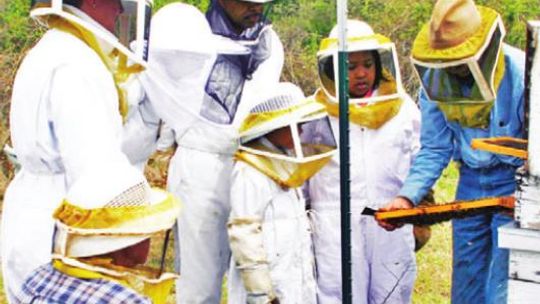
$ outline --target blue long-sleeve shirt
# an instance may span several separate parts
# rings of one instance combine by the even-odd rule
[[[522,165],[522,161],[517,158],[471,149],[471,139],[480,138],[508,136],[523,138],[524,104],[524,73],[525,59],[524,52],[508,45],[502,45],[505,58],[505,72],[497,93],[497,98],[491,112],[489,125],[487,129],[473,128],[464,127],[455,122],[448,122],[436,103],[430,100],[422,88],[419,97],[422,118],[421,137],[421,148],[398,195],[408,198],[416,205],[431,188],[449,162],[453,158],[471,169],[491,168],[504,164],[516,167]]]

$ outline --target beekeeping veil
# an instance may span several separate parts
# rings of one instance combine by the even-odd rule
[[[375,82],[369,93],[361,97],[349,96],[349,111],[351,121],[355,123],[371,129],[377,129],[398,113],[402,102],[402,97],[405,93],[401,83],[401,79],[395,46],[387,37],[375,33],[369,25],[364,22],[356,20],[347,20],[347,52],[350,58],[351,54],[359,52],[371,53],[373,60],[372,64],[375,68]],[[332,30],[329,37],[322,40],[317,54],[319,77],[321,90],[316,94],[317,100],[325,105],[329,113],[334,116],[339,116],[337,91],[339,87],[338,70],[338,32],[336,25]]]
[[[180,210],[180,203],[171,194],[158,190],[154,190],[149,187],[142,173],[128,165],[109,164],[101,169],[95,168],[86,172],[73,184],[64,200],[54,213],[55,229],[52,259],[54,268],[69,275],[85,279],[97,279],[102,278],[114,281],[134,289],[151,298],[154,303],[163,303],[177,275],[164,269],[170,264],[165,262],[167,248],[172,247],[169,240],[170,231],[175,224]],[[131,267],[121,266],[114,262],[107,254],[135,245],[150,238],[153,245],[146,262],[138,261],[141,265]],[[144,286],[142,291],[140,285]]]
[[[159,116],[163,118],[169,126],[179,133],[184,131],[196,121],[201,120],[213,123],[200,115],[203,104],[206,84],[213,66],[219,53],[234,54],[243,54],[249,52],[246,48],[227,38],[212,34],[209,24],[202,13],[196,7],[183,3],[172,3],[161,8],[153,17],[151,27],[152,33],[150,46],[149,67],[140,77],[142,84],[147,95],[156,106],[154,107]]]
[[[279,83],[262,99],[263,101],[252,109],[240,128],[240,148],[236,158],[249,164],[271,178],[283,187],[299,187],[329,161],[336,150],[336,143],[331,128],[327,113],[322,105],[311,99],[307,99],[298,87],[290,83]],[[281,140],[290,141],[289,147],[269,140],[274,132],[280,132]],[[323,136],[313,137],[301,136],[303,129],[318,129]]]
[[[449,121],[454,121],[466,127],[487,127],[491,109],[494,103],[499,85],[504,75],[504,57],[502,51],[502,43],[505,35],[505,31],[500,15],[495,11],[489,8],[475,5],[472,0],[442,1],[436,3],[430,22],[421,29],[414,42],[412,52],[412,61],[423,88],[430,99],[437,102],[439,107]]]
[[[41,23],[50,28],[54,28],[74,35],[95,51],[112,74],[119,94],[120,111],[124,118],[128,110],[126,87],[130,76],[143,70],[146,64],[152,1],[144,0],[115,0],[118,6],[115,22],[114,31],[110,31],[82,11],[73,6],[66,4],[71,1],[59,0],[33,0],[30,15]],[[112,12],[103,10],[103,14]],[[96,11],[102,7],[96,7]]]

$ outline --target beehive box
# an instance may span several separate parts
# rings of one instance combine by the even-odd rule
[[[514,215],[517,223],[520,228],[540,230],[540,178],[532,176],[518,178],[518,191],[516,191],[516,199]]]
[[[508,304],[536,304],[540,303],[540,284],[535,283],[516,280],[508,280]]]

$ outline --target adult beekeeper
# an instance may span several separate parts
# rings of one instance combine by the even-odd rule
[[[471,149],[471,141],[475,138],[508,136],[519,138],[523,136],[524,72],[524,52],[503,43],[505,32],[500,15],[492,9],[475,5],[473,1],[439,1],[435,4],[431,19],[421,30],[414,41],[412,52],[412,60],[422,85],[419,98],[422,115],[421,149],[397,198],[387,205],[387,209],[408,208],[419,203],[420,199],[435,182],[452,157],[458,164],[460,176],[456,196],[459,201],[510,195],[514,193],[516,186],[514,176],[516,169],[523,164],[518,158],[490,153]],[[508,269],[508,250],[497,248],[497,228],[513,219],[509,215],[496,213],[476,216],[464,219],[456,219],[452,221],[453,243],[452,303],[506,303]],[[389,229],[396,228],[386,222],[380,223]]]
[[[397,194],[403,183],[419,146],[420,111],[402,87],[395,46],[387,37],[374,33],[371,27],[363,21],[349,20],[347,26],[350,128],[351,218],[353,303],[410,303],[416,274],[416,263],[414,253],[414,239],[411,224],[398,231],[389,232],[381,228],[372,216],[360,215],[366,206],[376,210]],[[337,154],[324,168],[309,181],[307,189],[310,198],[314,245],[316,259],[319,303],[342,303],[341,260],[340,195],[340,160]],[[339,135],[338,72],[338,31],[336,26],[332,30],[328,38],[324,39],[317,54],[320,80],[320,88],[314,95],[315,100],[326,106],[331,116],[331,124],[335,134]],[[306,128],[302,137],[317,138],[326,135],[323,128]]]
[[[75,181],[90,168],[102,168],[102,163],[129,164],[129,160],[121,150],[124,138],[123,121],[127,119],[128,89],[132,75],[143,69],[148,34],[144,21],[148,20],[150,12],[147,1],[125,1],[95,0],[65,1],[33,1],[31,16],[50,28],[24,59],[17,73],[13,89],[10,118],[11,137],[21,168],[6,190],[2,218],[2,260],[4,284],[10,302],[14,291],[22,284],[22,280],[35,268],[50,261],[51,247],[54,223],[51,216]]]
[[[177,275],[173,272],[167,272],[167,264],[165,260],[167,249],[171,249],[171,231],[180,211],[180,203],[172,195],[160,190],[151,189],[140,171],[130,166],[119,166],[115,163],[110,163],[105,170],[89,170],[73,184],[62,203],[54,212],[55,226],[52,261],[39,267],[29,275],[15,297],[15,303],[126,303],[165,304]]]
[[[302,91],[296,86],[290,83],[279,83],[268,88],[268,94],[262,94],[260,103],[253,108],[241,127],[241,146],[236,155],[237,160],[233,168],[231,195],[231,213],[228,224],[228,232],[233,257],[228,278],[228,303],[316,303],[316,283],[314,275],[314,261],[311,238],[311,232],[301,185],[328,163],[336,150],[336,146],[325,107],[311,99],[306,99]],[[301,137],[302,130],[314,124],[326,126],[327,138],[313,138],[315,141],[303,141]]]
[[[186,207],[179,221],[181,234],[180,265],[182,274],[177,285],[180,303],[216,303],[220,302],[222,281],[230,256],[226,227],[230,206],[230,179],[233,163],[233,156],[238,147],[238,126],[251,107],[248,91],[257,92],[263,86],[278,82],[283,62],[283,51],[281,43],[262,12],[263,4],[240,1],[212,1],[206,18],[195,8],[176,3],[165,6],[154,15],[152,23],[152,37],[150,55],[151,66],[156,67],[156,72],[150,72],[143,77],[145,91],[152,102],[168,103],[170,110],[159,115],[174,132],[178,148],[171,161],[168,174],[168,189],[181,197]],[[247,15],[252,22],[238,25],[229,14]],[[162,75],[166,81],[157,80],[156,74]],[[257,8],[256,12],[251,11],[252,6]],[[209,38],[213,31],[216,36]],[[192,97],[184,97],[187,92]],[[250,13],[244,13],[246,7]]]

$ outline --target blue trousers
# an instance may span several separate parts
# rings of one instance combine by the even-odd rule
[[[508,250],[499,248],[497,231],[498,227],[512,221],[512,216],[500,213],[494,214],[485,214],[463,219],[452,220],[453,241],[452,303],[461,304],[506,303],[507,299],[508,265]],[[501,165],[495,168],[485,169],[472,169],[461,165],[460,172],[460,178],[456,196],[457,200],[469,200],[490,197],[512,195],[515,190],[515,168],[505,165]]]

